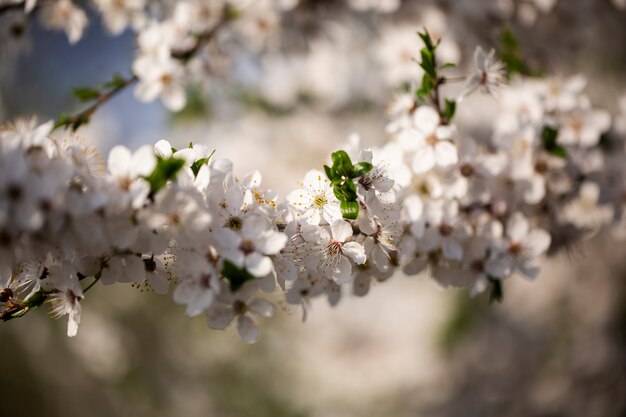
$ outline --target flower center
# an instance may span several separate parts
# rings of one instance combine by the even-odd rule
[[[338,241],[334,240],[331,240],[327,247],[327,252],[329,256],[337,256],[342,253],[342,243]]]
[[[254,243],[250,240],[243,240],[240,245],[239,248],[245,255],[248,255],[255,252],[255,247]]]
[[[243,222],[240,218],[235,216],[230,216],[224,225],[224,227],[230,228],[231,230],[238,231],[242,228]]]
[[[170,73],[165,73],[161,75],[160,80],[162,84],[167,85],[171,84],[173,80],[173,78]]]
[[[431,146],[435,146],[439,141],[438,137],[433,133],[426,137],[426,143]]]
[[[233,302],[233,309],[236,315],[242,315],[246,313],[248,309],[247,304],[239,300],[237,300]]]
[[[583,127],[583,123],[580,119],[576,118],[575,118],[571,121],[570,125],[571,129],[576,133],[579,134],[581,131]]]
[[[168,224],[172,225],[176,225],[180,223],[181,219],[179,214],[175,212],[168,213],[167,220]]]
[[[211,287],[211,274],[203,274],[200,278],[200,284],[202,288],[206,289],[210,289]]]
[[[509,252],[514,255],[519,255],[522,251],[522,245],[518,242],[511,242],[508,249]]]
[[[313,202],[314,207],[318,209],[322,209],[327,202],[326,196],[323,194],[319,194],[314,197]]]
[[[453,233],[453,228],[449,224],[443,223],[442,223],[439,228],[439,231],[442,236],[448,236]]]
[[[460,172],[462,176],[467,178],[468,177],[472,176],[474,173],[474,169],[472,165],[467,163],[464,163],[460,168]]]
[[[118,184],[121,190],[125,191],[129,191],[133,181],[129,176],[125,176],[120,178],[119,177]]]
[[[535,171],[540,174],[545,174],[547,173],[549,168],[547,162],[543,160],[540,160],[536,162],[535,167]]]

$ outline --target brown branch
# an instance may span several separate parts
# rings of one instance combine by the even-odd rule
[[[138,81],[138,77],[134,75],[133,76],[125,80],[115,87],[106,92],[101,94],[92,105],[91,105],[84,110],[72,116],[61,116],[55,124],[54,129],[61,127],[69,127],[75,132],[80,126],[89,122],[92,116],[96,111],[100,107],[111,99],[129,86]]]
[[[0,15],[9,12],[13,10],[23,10],[25,6],[25,2],[11,3],[13,2],[9,3],[6,3],[0,4]]]

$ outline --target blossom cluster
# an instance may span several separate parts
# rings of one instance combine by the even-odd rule
[[[459,96],[441,100],[439,86],[453,81],[443,73],[461,59],[456,42],[420,33],[425,44],[419,64],[414,58],[415,32],[404,27],[386,31],[376,53],[388,86],[422,79],[420,89],[397,94],[388,107],[387,142],[379,148],[362,149],[356,135],[324,165],[307,172],[299,186],[280,201],[276,193],[262,187],[262,176],[257,170],[241,178],[235,176],[232,162],[215,157],[216,151],[197,143],[178,150],[165,140],[132,151],[121,145],[112,149],[106,161],[76,137],[58,135],[56,128],[85,124],[99,103],[136,81],[135,95],[144,102],[159,99],[173,112],[185,107],[187,87],[221,65],[221,50],[207,47],[227,22],[233,36],[225,39],[235,51],[239,42],[254,50],[263,49],[284,15],[299,3],[293,0],[215,1],[188,0],[164,4],[160,13],[149,12],[145,0],[122,1],[94,0],[106,27],[115,35],[130,27],[138,34],[131,79],[116,78],[106,86],[111,92],[83,88],[77,95],[97,103],[82,114],[38,126],[34,121],[20,121],[0,129],[0,318],[10,321],[49,301],[54,317],[69,315],[68,336],[76,335],[80,321],[81,301],[96,284],[126,283],[141,290],[168,293],[192,316],[204,315],[211,329],[236,328],[243,341],[254,342],[259,338],[258,319],[273,316],[275,302],[301,307],[305,318],[311,298],[324,297],[335,306],[347,292],[364,297],[374,283],[390,279],[398,269],[411,276],[427,270],[441,286],[467,288],[473,295],[488,290],[498,299],[504,281],[513,275],[537,278],[540,258],[612,224],[616,235],[626,235],[624,151],[623,142],[612,137],[610,113],[594,108],[585,93],[585,78],[554,79],[516,78],[505,88],[504,64],[477,47],[473,67]],[[273,104],[291,106],[305,85],[333,107],[342,105],[352,68],[339,65],[339,50],[326,43],[312,43],[310,56],[284,61],[267,59],[268,77],[260,83],[261,90]],[[499,97],[499,110],[490,133],[469,134],[455,125],[454,114],[476,90]],[[65,30],[71,43],[79,39],[87,23],[86,13],[69,0],[24,4],[29,13],[39,6],[46,26]],[[399,1],[347,1],[354,10],[391,13],[399,8]],[[626,109],[615,121],[615,134],[625,134]],[[341,77],[322,77],[329,68]]]
[[[198,143],[176,150],[166,140],[132,151],[120,145],[112,149],[105,164],[94,150],[72,136],[56,137],[51,122],[38,126],[32,121],[20,121],[0,131],[0,313],[6,321],[50,301],[53,316],[69,315],[68,335],[75,335],[80,321],[80,302],[94,284],[128,283],[139,289],[172,294],[174,301],[184,306],[189,316],[206,315],[210,327],[218,330],[234,325],[244,342],[255,342],[259,335],[257,319],[272,316],[277,296],[305,311],[311,298],[323,296],[334,306],[348,290],[358,296],[366,295],[372,283],[389,279],[398,268],[410,276],[427,269],[441,286],[464,287],[475,293],[501,290],[502,282],[515,273],[530,279],[538,277],[540,257],[610,223],[622,223],[624,176],[604,142],[612,120],[607,112],[593,108],[584,92],[585,80],[577,76],[566,80],[519,79],[500,93],[500,113],[495,119],[491,136],[475,138],[458,130],[450,114],[407,93],[396,96],[389,107],[388,142],[380,148],[361,149],[355,135],[324,170],[309,170],[299,187],[280,201],[275,193],[262,187],[258,170],[238,180],[229,161],[214,157],[214,151]],[[502,84],[501,68],[478,48],[475,72],[468,77],[466,92],[480,88],[490,92]]]

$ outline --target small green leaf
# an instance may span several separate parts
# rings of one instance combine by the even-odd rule
[[[551,155],[565,159],[569,156],[566,148],[562,146],[557,143],[558,133],[558,128],[553,127],[545,125],[542,130],[541,134],[541,138],[544,149]]]
[[[424,44],[426,48],[427,49],[431,51],[435,49],[435,47],[432,42],[432,39],[426,28],[425,29],[424,27],[423,32],[418,32],[418,34],[424,43]]]
[[[333,162],[333,168],[336,173],[340,176],[348,178],[352,177],[353,166],[349,156],[344,150],[340,150],[333,153],[331,157]]]
[[[353,220],[357,219],[359,211],[359,203],[356,201],[341,201],[340,206],[341,212],[344,219],[349,219]]]
[[[372,170],[373,166],[371,163],[365,162],[359,162],[353,166],[353,178],[358,178]]]
[[[456,109],[456,101],[447,99],[445,99],[445,102],[444,115],[447,122],[451,122],[454,116]]]
[[[456,64],[452,63],[445,63],[439,67],[439,70],[443,70],[456,67]]]
[[[202,158],[195,161],[191,166],[192,171],[194,174],[194,176],[197,176],[202,166],[208,163],[210,158],[206,157],[207,158]]]
[[[434,56],[433,52],[430,51],[425,48],[421,50],[421,60],[419,64],[424,70],[426,74],[431,75],[429,76],[436,79],[436,70]]]
[[[229,260],[225,259],[223,265],[222,274],[228,281],[231,292],[235,292],[241,288],[245,283],[254,279],[254,276],[249,273],[245,268],[241,268],[236,265]]]
[[[70,120],[68,116],[63,114],[59,116],[55,122],[54,127],[53,125],[53,130],[57,129],[57,128],[65,126],[69,124],[70,122]]]
[[[118,73],[116,73],[111,80],[103,84],[104,87],[108,89],[119,89],[124,87],[128,81],[122,76]]]
[[[331,185],[333,180],[334,181],[336,177],[336,174],[332,168],[326,165],[324,165],[324,170],[328,179],[331,181]]]
[[[153,195],[166,185],[167,181],[175,178],[177,174],[182,168],[185,162],[184,160],[172,157],[166,158],[157,157],[157,163],[152,173],[144,178],[150,185],[150,195]]]
[[[90,87],[77,87],[72,90],[75,97],[79,100],[84,102],[94,100],[100,97],[101,93],[98,89]]]
[[[345,181],[340,185],[335,186],[333,190],[335,195],[339,201],[349,201],[356,200],[357,197],[354,185],[351,180],[347,180],[349,181]],[[349,185],[352,184],[352,187]]]

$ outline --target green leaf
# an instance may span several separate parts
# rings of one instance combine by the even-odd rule
[[[341,201],[340,206],[341,212],[344,219],[349,219],[353,220],[357,219],[359,211],[359,203],[356,201]]]
[[[545,125],[542,130],[541,134],[541,138],[544,149],[551,155],[565,159],[569,156],[566,148],[562,146],[557,143],[558,132],[558,128],[553,127]]]
[[[439,70],[443,70],[456,67],[456,64],[452,63],[445,63],[439,67]]]
[[[356,188],[352,180],[348,180],[343,182],[342,184],[334,187],[333,191],[338,200],[343,201],[352,201],[356,200],[357,196],[356,192]]]
[[[331,181],[331,185],[335,179],[337,175],[336,174],[332,168],[326,165],[324,165],[324,170],[328,179]]]
[[[116,73],[111,80],[103,84],[104,87],[108,89],[119,89],[124,87],[128,81],[122,76],[118,73]]]
[[[432,42],[432,39],[426,28],[425,29],[424,27],[423,32],[418,32],[418,34],[424,43],[425,46],[428,50],[432,51],[436,48],[435,47]]]
[[[422,99],[426,96],[431,93],[433,89],[433,85],[430,77],[428,74],[424,74],[422,78],[422,84],[420,88],[416,92],[417,97],[421,99]]]
[[[191,166],[192,172],[194,173],[194,177],[198,175],[198,173],[202,166],[208,163],[209,159],[208,157],[206,158],[202,158],[195,161]]]
[[[75,97],[79,100],[84,102],[94,100],[100,97],[101,93],[98,89],[90,87],[77,87],[72,90]]]
[[[353,166],[349,156],[344,150],[340,150],[333,153],[331,157],[333,164],[333,168],[336,173],[340,176],[348,178],[352,178]]]
[[[57,128],[65,126],[70,123],[70,120],[68,116],[63,114],[57,118],[53,127],[53,130],[57,129]]]
[[[359,162],[353,166],[353,178],[358,178],[372,170],[373,166],[371,163],[365,162]]]
[[[175,178],[177,174],[182,168],[185,162],[184,160],[172,157],[166,158],[157,157],[157,163],[152,173],[144,178],[150,185],[150,195],[153,195],[166,185],[167,181]]]
[[[509,27],[504,27],[500,34],[500,46],[498,49],[498,57],[506,65],[507,73],[509,78],[515,74],[520,74],[528,76],[536,77],[541,75],[540,72],[532,68],[524,61],[522,52],[517,39]]]
[[[241,268],[236,265],[229,260],[225,259],[223,265],[222,274],[228,281],[231,292],[235,292],[238,290],[247,282],[255,279],[255,277],[248,272],[245,268]]]
[[[430,77],[435,78],[437,74],[436,71],[434,55],[434,51],[430,51],[425,48],[421,50],[421,60],[419,64],[424,70],[426,74],[430,75]]]
[[[447,122],[451,122],[454,116],[456,109],[456,101],[447,99],[445,99],[445,102],[444,115]]]

